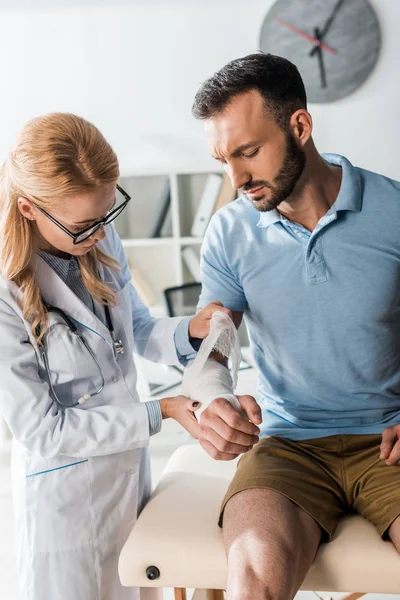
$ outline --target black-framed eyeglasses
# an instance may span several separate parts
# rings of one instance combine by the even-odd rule
[[[116,188],[122,194],[125,199],[119,206],[109,212],[104,218],[99,220],[78,232],[74,233],[70,231],[63,225],[46,211],[42,208],[33,202],[32,203],[37,209],[73,239],[73,244],[76,245],[82,243],[93,235],[101,227],[109,224],[120,215],[127,205],[131,198],[117,183]]]

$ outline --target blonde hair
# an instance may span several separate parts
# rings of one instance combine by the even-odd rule
[[[118,160],[113,150],[98,129],[83,118],[67,113],[53,113],[31,120],[23,129],[14,148],[0,170],[0,270],[5,279],[15,282],[21,290],[21,306],[24,318],[32,324],[33,335],[40,342],[48,324],[48,314],[31,266],[31,260],[35,250],[33,223],[21,214],[17,202],[19,197],[27,198],[46,210],[50,210],[68,196],[93,191],[97,188],[117,181],[119,176]],[[116,293],[100,279],[97,270],[98,261],[114,270],[120,265],[115,259],[95,247],[85,255],[78,258],[82,279],[88,291],[97,301],[112,306],[116,304]]]

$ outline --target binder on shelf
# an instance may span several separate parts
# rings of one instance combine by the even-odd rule
[[[220,189],[214,208],[214,213],[216,212],[225,205],[236,199],[237,193],[235,189],[232,186],[229,176],[225,173],[223,177]]]
[[[184,247],[182,250],[182,257],[185,263],[194,279],[195,282],[200,282],[200,259],[198,255],[193,248],[189,247]]]
[[[158,202],[156,208],[151,225],[149,229],[148,237],[153,238],[160,237],[167,215],[170,211],[170,206],[171,198],[169,181],[167,180],[165,185],[163,189]]]
[[[129,266],[131,274],[131,282],[136,290],[141,301],[148,306],[152,306],[156,303],[156,299],[149,285],[143,277],[139,270],[135,267],[130,264]]]
[[[159,237],[163,238],[168,237],[172,237],[173,233],[172,224],[172,212],[170,208],[170,206],[165,216],[160,233]]]
[[[214,209],[220,190],[223,178],[218,174],[210,174],[207,178],[192,225],[191,232],[191,236],[196,237],[202,237],[204,234]]]

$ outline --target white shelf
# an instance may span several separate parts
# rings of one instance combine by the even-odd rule
[[[122,239],[122,243],[124,247],[129,248],[135,247],[154,246],[165,246],[171,245],[177,241],[175,238],[169,237],[164,238],[138,238]]]
[[[116,222],[116,227],[121,237],[130,265],[135,270],[134,283],[140,296],[149,307],[152,313],[160,313],[163,309],[165,314],[163,291],[167,288],[175,287],[195,281],[203,237],[193,237],[190,232],[210,173],[220,172],[218,167],[210,170],[187,170],[188,165],[183,165],[182,169],[170,170],[169,172],[152,170],[129,174],[124,173],[120,180],[121,186],[131,195],[132,199],[125,212]],[[162,237],[147,238],[148,233],[157,229],[157,218],[166,201],[166,185],[169,185],[170,200],[167,214],[161,230]],[[187,253],[183,251],[188,246]]]
[[[191,237],[183,237],[178,240],[180,245],[195,245],[199,244],[201,245],[203,241],[203,238]]]
[[[133,247],[155,246],[159,246],[170,245],[176,243],[181,246],[192,245],[201,245],[203,241],[203,238],[191,237],[184,237],[180,238],[169,237],[167,238],[139,238],[121,239],[122,243],[126,248]]]

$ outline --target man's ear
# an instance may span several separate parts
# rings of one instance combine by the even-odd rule
[[[300,146],[304,146],[311,137],[313,128],[313,124],[311,115],[307,110],[303,109],[299,109],[291,116],[290,123],[290,129],[294,138]]]

